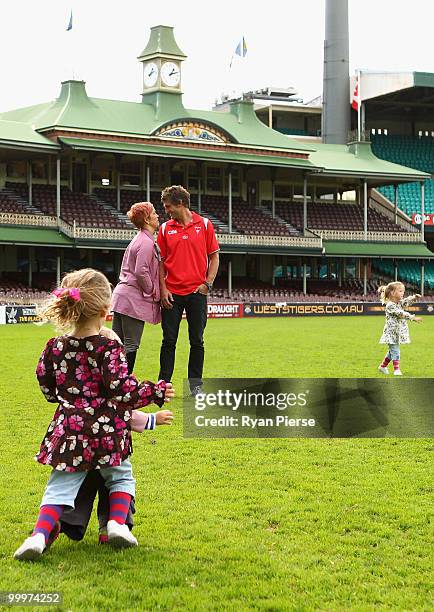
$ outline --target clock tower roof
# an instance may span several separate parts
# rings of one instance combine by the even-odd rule
[[[138,59],[142,61],[148,58],[159,56],[169,56],[173,58],[175,57],[181,60],[185,59],[187,56],[182,51],[176,42],[173,32],[173,27],[162,25],[151,27],[151,32],[149,40],[146,46],[138,57]]]

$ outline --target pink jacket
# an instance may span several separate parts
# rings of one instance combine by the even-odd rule
[[[159,258],[154,243],[153,235],[147,230],[143,229],[137,235],[129,244],[124,254],[118,284],[113,293],[111,310],[152,324],[161,322],[159,276]]]

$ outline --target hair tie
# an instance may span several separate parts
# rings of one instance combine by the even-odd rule
[[[56,296],[57,298],[61,298],[67,295],[73,299],[75,301],[79,301],[80,299],[80,292],[79,288],[73,288],[57,288],[56,289],[52,291],[52,294]]]

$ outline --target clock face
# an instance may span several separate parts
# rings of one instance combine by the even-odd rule
[[[149,88],[154,86],[156,84],[158,76],[158,65],[154,62],[148,62],[144,67],[144,85]]]
[[[180,80],[180,69],[179,65],[173,62],[166,62],[162,65],[161,72],[161,78],[164,84],[169,87],[175,87],[179,84]]]

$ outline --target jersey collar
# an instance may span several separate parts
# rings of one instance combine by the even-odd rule
[[[187,228],[194,224],[199,223],[202,219],[200,215],[199,215],[193,211],[191,211],[192,215],[192,219],[191,222],[186,225],[185,228]],[[171,226],[176,226],[184,229],[184,225],[183,227],[178,221],[174,219],[169,219],[166,223]]]

